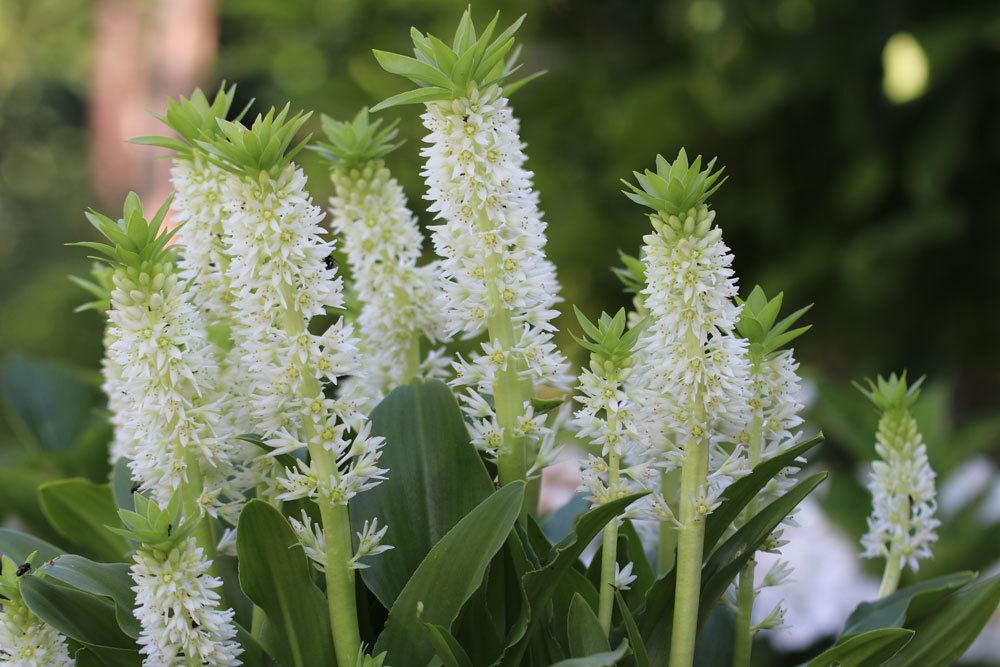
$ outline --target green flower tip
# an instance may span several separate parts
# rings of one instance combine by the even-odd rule
[[[854,386],[866,396],[882,411],[887,411],[893,409],[908,409],[913,406],[919,396],[920,388],[925,379],[924,375],[910,385],[907,381],[905,369],[900,375],[893,373],[887,378],[879,375],[874,382],[870,379],[865,380],[867,386],[863,386],[855,382]]]
[[[290,116],[290,105],[286,104],[280,112],[273,107],[265,114],[259,114],[249,128],[241,123],[218,118],[217,122],[220,132],[211,137],[197,140],[197,144],[202,148],[221,166],[235,173],[257,178],[264,173],[274,174],[284,168],[309,142],[311,134],[293,147],[292,141],[311,116],[311,112],[299,112]]]
[[[782,306],[783,293],[779,292],[775,297],[768,299],[761,286],[755,286],[746,300],[737,298],[737,303],[743,306],[737,328],[741,336],[749,341],[751,356],[758,360],[782,348],[809,330],[811,325],[795,328],[791,328],[801,317],[811,309],[812,304],[806,306],[778,321],[778,316]]]
[[[592,361],[602,365],[608,363],[617,368],[627,367],[643,327],[642,323],[626,331],[627,316],[624,308],[620,309],[613,317],[603,311],[596,323],[589,320],[575,305],[574,310],[583,332],[583,337],[572,336],[580,346],[592,353]]]
[[[18,563],[5,554],[0,555],[0,597],[10,600],[14,600],[20,598],[19,579],[31,571],[33,562],[37,554],[37,551],[31,553],[23,563]]]
[[[419,87],[391,97],[373,107],[373,111],[399,105],[451,99],[468,95],[474,87],[484,88],[495,84],[500,85],[521,67],[517,62],[521,50],[515,44],[514,36],[524,20],[524,14],[505,30],[494,37],[500,16],[499,11],[481,33],[477,32],[471,17],[471,10],[466,8],[450,46],[435,36],[423,33],[411,27],[415,58],[379,50],[373,50],[376,59],[387,72],[405,77]],[[504,93],[509,95],[544,72],[539,72],[504,86]]]
[[[702,159],[700,155],[690,164],[685,149],[681,148],[676,159],[671,164],[661,155],[656,156],[656,172],[647,169],[644,173],[633,172],[638,185],[622,180],[627,189],[622,192],[633,201],[653,209],[664,216],[680,216],[690,210],[703,204],[728,178],[721,178],[725,167],[713,172],[716,159],[712,158],[702,170]]]
[[[218,120],[225,120],[229,113],[234,99],[236,86],[230,86],[227,90],[225,81],[220,87],[213,100],[209,101],[201,89],[196,89],[189,100],[181,96],[178,100],[168,99],[166,114],[154,114],[154,116],[177,134],[178,138],[162,136],[143,136],[130,139],[132,143],[156,146],[176,151],[181,157],[190,157],[193,149],[197,147],[197,142],[217,135],[219,131]],[[241,118],[246,111],[245,107],[236,119]]]
[[[181,507],[181,494],[175,493],[166,507],[160,508],[157,503],[138,493],[132,493],[136,511],[119,509],[118,514],[123,527],[108,526],[109,530],[128,539],[149,547],[166,551],[192,534],[200,520],[200,516],[189,519],[182,516]]]
[[[139,268],[145,265],[152,265],[170,260],[170,251],[167,246],[177,228],[165,229],[163,223],[172,199],[172,194],[148,222],[143,215],[142,205],[137,194],[132,192],[126,197],[122,217],[116,221],[92,210],[85,213],[86,219],[111,243],[83,242],[68,244],[88,248],[99,253],[94,259],[116,266]]]
[[[382,127],[383,119],[370,121],[368,108],[362,108],[352,121],[337,121],[323,114],[321,118],[322,129],[328,141],[319,143],[310,147],[333,165],[348,167],[356,166],[385,156],[401,145],[403,141],[393,142],[398,135],[397,120]]]

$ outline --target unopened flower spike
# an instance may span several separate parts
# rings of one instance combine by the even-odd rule
[[[383,119],[371,120],[367,106],[358,112],[352,121],[338,121],[326,115],[321,115],[321,125],[326,141],[317,143],[309,148],[317,152],[333,166],[349,168],[360,166],[370,161],[383,158],[405,142],[395,140],[398,135],[398,118],[383,127]]]
[[[76,662],[70,657],[67,639],[55,629],[44,622],[28,608],[21,594],[20,583],[23,578],[30,575],[36,554],[32,553],[23,563],[17,563],[6,555],[0,556],[0,665],[16,667],[72,667]]]
[[[496,14],[483,31],[478,35],[471,17],[471,10],[466,8],[450,46],[435,36],[411,29],[415,58],[379,50],[372,50],[380,65],[388,72],[402,76],[416,84],[418,88],[390,97],[371,109],[376,111],[393,106],[453,99],[468,96],[476,89],[484,89],[497,84],[503,87],[505,95],[509,95],[528,82],[544,73],[539,72],[509,84],[503,82],[521,67],[517,63],[519,53],[514,36],[524,19],[523,15],[507,28],[495,36],[500,14]]]
[[[931,546],[937,539],[936,529],[940,523],[934,516],[936,511],[935,474],[929,464],[925,443],[910,410],[918,399],[923,377],[908,384],[905,371],[899,375],[893,373],[887,378],[880,376],[874,381],[867,379],[867,387],[856,385],[875,405],[880,412],[875,449],[880,459],[873,463],[868,485],[873,498],[873,509],[868,521],[868,532],[862,537],[863,557],[887,559],[879,595],[883,597],[895,591],[905,566],[916,572],[920,559],[932,557]]]

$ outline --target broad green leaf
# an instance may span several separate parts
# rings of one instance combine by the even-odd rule
[[[611,650],[606,633],[602,630],[598,618],[590,606],[581,595],[575,594],[572,599],[567,617],[568,650],[571,657],[584,657],[600,653],[606,653]]]
[[[89,647],[103,647],[136,651],[135,642],[119,626],[115,613],[115,606],[107,599],[35,576],[21,577],[20,589],[25,603],[34,614],[63,634]]]
[[[718,548],[709,558],[703,567],[702,582],[699,607],[699,627],[703,626],[716,603],[748,560],[754,555],[761,545],[788,514],[827,477],[827,473],[821,472],[813,475],[797,484],[791,489],[759,512]]]
[[[291,526],[279,510],[263,501],[254,499],[250,501],[240,514],[237,533],[237,549],[239,560],[239,578],[243,592],[265,613],[271,630],[264,647],[280,664],[300,667],[327,664],[334,654],[326,598],[316,586],[311,566]]]
[[[100,560],[112,562],[121,560],[132,549],[125,539],[108,530],[108,526],[119,526],[116,504],[109,484],[98,485],[81,478],[73,478],[45,483],[37,489],[42,509],[52,526],[63,536]]]
[[[52,362],[32,359],[15,354],[5,362],[0,373],[4,402],[18,435],[30,445],[46,451],[68,450],[94,421],[95,390],[82,379],[80,373]]]
[[[910,615],[911,608],[916,616],[974,579],[976,575],[972,572],[961,572],[932,579],[901,589],[886,597],[876,601],[860,603],[847,619],[843,635],[856,634],[882,628],[897,628],[908,624],[907,619],[914,620]]]
[[[545,565],[540,569],[530,572],[524,576],[523,583],[529,604],[529,626],[523,637],[511,646],[504,658],[504,663],[516,665],[521,663],[532,635],[538,628],[542,619],[541,612],[552,599],[566,572],[577,564],[582,553],[588,544],[600,533],[608,522],[619,515],[631,504],[646,494],[640,493],[619,499],[593,509],[578,517],[575,522],[573,531],[553,547],[545,559]]]
[[[952,594],[941,602],[933,614],[928,614],[911,628],[916,632],[914,637],[903,649],[884,664],[888,667],[931,667],[952,665],[968,648],[997,609],[1000,599],[1000,574]]]
[[[552,667],[610,667],[617,664],[628,653],[628,640],[622,640],[621,644],[613,651],[595,654],[585,657],[572,658],[555,663]]]
[[[462,607],[480,585],[490,562],[506,540],[519,514],[524,495],[524,483],[514,482],[498,490],[464,517],[433,547],[394,602],[384,629],[376,643],[375,653],[387,652],[387,663],[400,666],[413,665],[423,667],[434,654],[434,648],[421,626],[420,620],[450,628]]]
[[[88,593],[109,598],[113,601],[119,625],[124,632],[134,639],[139,636],[140,626],[133,613],[135,605],[135,595],[132,589],[133,583],[129,570],[130,566],[124,563],[98,563],[74,554],[64,554],[38,566],[37,572]]]
[[[467,514],[493,492],[493,483],[474,447],[470,443],[467,428],[453,394],[444,383],[434,380],[428,382],[418,381],[394,389],[371,413],[372,434],[386,438],[380,464],[393,472],[380,485],[352,499],[349,508],[354,532],[360,531],[364,521],[377,517],[380,523],[389,526],[386,539],[394,548],[366,562],[370,566],[359,571],[365,583],[386,608],[390,608],[408,581],[434,545]]]
[[[23,563],[34,552],[38,552],[33,563],[34,567],[38,567],[44,562],[64,553],[61,549],[31,535],[5,528],[0,528],[0,553],[7,556],[17,563]]]
[[[649,667],[650,663],[643,640],[633,615],[620,592],[616,591],[615,595],[618,610],[623,620],[623,624],[631,647],[633,652],[632,656],[636,667]]]
[[[912,630],[900,628],[882,628],[843,636],[830,648],[808,663],[808,667],[861,667],[865,665],[882,665],[910,641],[914,634]]]
[[[724,490],[722,504],[708,516],[705,534],[705,553],[709,554],[727,530],[736,520],[750,501],[779,473],[788,466],[798,465],[795,460],[823,441],[823,435],[819,434],[797,445],[785,452],[756,466],[751,474],[738,480]]]
[[[702,627],[720,597],[742,567],[753,555],[773,530],[796,505],[826,477],[826,473],[819,473],[799,483],[783,496],[764,508],[712,554],[703,566],[698,626]],[[676,577],[674,570],[653,584],[646,597],[646,604],[637,620],[651,663],[659,667],[666,667],[673,618]]]
[[[447,628],[435,624],[425,623],[424,625],[436,653],[445,667],[473,667],[473,663],[463,648]]]

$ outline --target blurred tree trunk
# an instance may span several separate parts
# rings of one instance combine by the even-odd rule
[[[188,95],[210,75],[214,66],[218,42],[216,7],[214,0],[98,0],[94,5],[94,54],[90,85],[91,171],[96,191],[106,206],[116,206],[129,190],[136,190],[149,208],[155,209],[169,193],[169,162],[161,159],[166,151],[127,143],[130,137],[164,132],[164,128],[150,113],[162,113],[169,97]]]

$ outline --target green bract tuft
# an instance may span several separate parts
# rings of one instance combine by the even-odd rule
[[[402,76],[416,84],[418,88],[390,97],[373,107],[373,111],[399,105],[452,99],[470,94],[473,87],[483,88],[495,84],[500,85],[518,69],[519,47],[515,47],[514,35],[524,20],[523,15],[505,30],[494,37],[500,14],[496,14],[481,34],[477,34],[469,8],[463,14],[450,46],[435,36],[422,33],[415,28],[410,28],[416,58],[379,50],[372,50],[380,65],[388,72]],[[505,93],[509,95],[529,81],[545,73],[539,72],[504,86]]]
[[[126,197],[122,218],[116,221],[92,210],[85,213],[86,219],[111,243],[87,242],[79,242],[68,245],[85,247],[100,253],[95,259],[117,266],[139,268],[145,265],[153,265],[170,260],[171,253],[167,246],[177,228],[170,229],[164,228],[163,223],[172,200],[171,194],[150,221],[143,216],[142,205],[137,194],[132,192]]]
[[[109,530],[128,539],[153,548],[166,551],[192,534],[200,521],[200,517],[188,518],[181,516],[181,494],[176,492],[165,508],[160,508],[157,503],[138,493],[133,493],[135,511],[120,508],[118,512],[123,528],[109,526]]]
[[[69,280],[95,297],[92,301],[86,302],[75,308],[73,312],[80,312],[88,310],[95,310],[99,312],[106,312],[110,306],[110,295],[113,288],[113,268],[104,263],[96,262],[91,267],[90,275],[92,279],[85,278],[73,275],[68,276]]]
[[[783,347],[810,329],[811,325],[790,329],[806,312],[812,308],[811,304],[796,311],[779,321],[777,319],[782,304],[783,294],[779,292],[775,297],[769,300],[760,286],[755,286],[746,300],[736,299],[743,307],[737,329],[741,336],[749,342],[751,358],[758,361]]]
[[[702,170],[701,166],[703,157],[699,156],[689,164],[685,149],[681,148],[676,159],[671,164],[661,155],[657,155],[655,172],[647,169],[644,173],[633,172],[638,185],[622,180],[629,190],[623,192],[630,200],[653,209],[664,216],[680,216],[701,205],[725,182],[726,178],[720,178],[725,168],[713,172],[715,157]]]
[[[256,179],[263,172],[274,174],[284,168],[310,140],[311,134],[293,147],[292,140],[310,117],[312,112],[300,112],[289,116],[290,105],[286,104],[280,112],[272,107],[266,114],[257,116],[250,128],[238,122],[216,119],[221,133],[209,139],[200,139],[196,142],[225,168]]]
[[[369,111],[366,106],[359,112],[352,121],[337,121],[323,114],[321,118],[322,129],[328,141],[318,143],[310,148],[314,150],[331,163],[338,166],[350,167],[383,157],[401,145],[402,141],[394,142],[398,134],[397,126],[398,120],[392,122],[382,128],[383,119],[379,119],[371,122],[369,118]]]
[[[623,266],[619,267],[612,267],[612,271],[623,285],[626,292],[636,294],[640,294],[646,285],[645,267],[641,260],[624,252],[619,249],[619,256],[622,262]]]
[[[618,368],[623,368],[628,366],[643,327],[642,323],[626,330],[627,317],[625,309],[620,309],[613,317],[603,312],[595,323],[590,321],[578,308],[574,306],[576,316],[584,333],[583,337],[572,336],[577,343],[592,353],[592,363],[604,364],[609,363]]]
[[[855,387],[871,400],[880,410],[885,411],[893,409],[908,409],[915,403],[919,396],[919,390],[926,376],[921,377],[911,384],[907,383],[905,370],[899,375],[892,373],[887,379],[880,375],[874,381],[866,378],[867,388],[857,383],[853,383]]]
[[[209,139],[219,133],[219,120],[225,120],[230,111],[235,94],[236,86],[231,86],[227,90],[223,82],[211,103],[201,89],[196,89],[189,100],[182,96],[179,100],[169,99],[167,103],[167,112],[153,115],[177,134],[179,138],[152,135],[133,138],[132,143],[157,146],[173,150],[183,157],[189,157],[199,141]],[[244,108],[237,120],[246,112]]]

